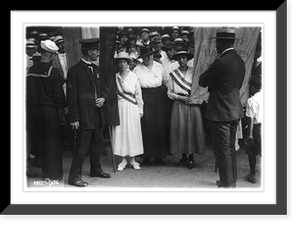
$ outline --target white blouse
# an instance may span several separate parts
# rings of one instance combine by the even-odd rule
[[[151,70],[142,63],[136,66],[133,71],[138,77],[140,84],[141,88],[155,88],[165,84],[166,88],[169,81],[170,76],[167,74],[165,70],[160,63],[153,61],[153,65]]]
[[[168,97],[173,100],[178,99],[178,98],[179,95],[176,94],[183,94],[188,95],[188,92],[180,87],[171,77],[170,80],[170,87],[168,91]],[[177,69],[180,74],[187,82],[192,83],[193,75],[193,69],[192,67],[188,67],[188,69],[185,75],[182,74],[179,68]]]
[[[119,78],[123,86],[125,92],[129,93],[135,96],[136,102],[137,100],[137,105],[139,108],[139,112],[142,113],[143,113],[143,106],[144,104],[142,98],[142,93],[140,85],[138,78],[136,74],[130,71],[126,77],[123,80],[119,72],[116,75],[116,81],[118,77]],[[124,99],[124,98],[117,94],[118,100]]]

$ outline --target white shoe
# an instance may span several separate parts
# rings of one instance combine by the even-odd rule
[[[140,164],[136,162],[132,163],[130,163],[130,167],[131,167],[136,170],[140,170]]]
[[[120,163],[117,168],[118,171],[123,171],[125,168],[127,164],[126,162],[126,164]]]

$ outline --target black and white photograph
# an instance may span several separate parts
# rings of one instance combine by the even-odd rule
[[[28,188],[72,188],[76,187],[93,188],[190,188],[198,189],[237,188],[260,189],[263,179],[261,173],[263,157],[261,130],[263,125],[262,56],[263,30],[261,26],[238,27],[229,25],[220,27],[182,26],[143,26],[26,26],[26,76],[26,176]]]
[[[145,11],[114,10],[68,11],[21,11],[13,13],[11,29],[11,49],[13,61],[18,67],[11,65],[11,186],[11,205],[3,212],[8,214],[97,215],[181,215],[286,214],[286,152],[284,107],[285,102],[284,85],[286,78],[284,55],[279,54],[285,51],[286,8],[285,4],[273,10],[237,10]],[[284,91],[278,96],[278,89]]]

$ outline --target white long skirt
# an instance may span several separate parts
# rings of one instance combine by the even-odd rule
[[[121,98],[118,102],[120,122],[119,126],[112,127],[112,146],[114,154],[123,157],[128,156],[133,157],[144,153],[143,146],[141,126],[141,121],[138,106],[131,103]]]

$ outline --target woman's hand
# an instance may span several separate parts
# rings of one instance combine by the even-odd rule
[[[178,96],[178,100],[183,102],[187,105],[189,105],[191,101],[189,97],[182,96]]]

